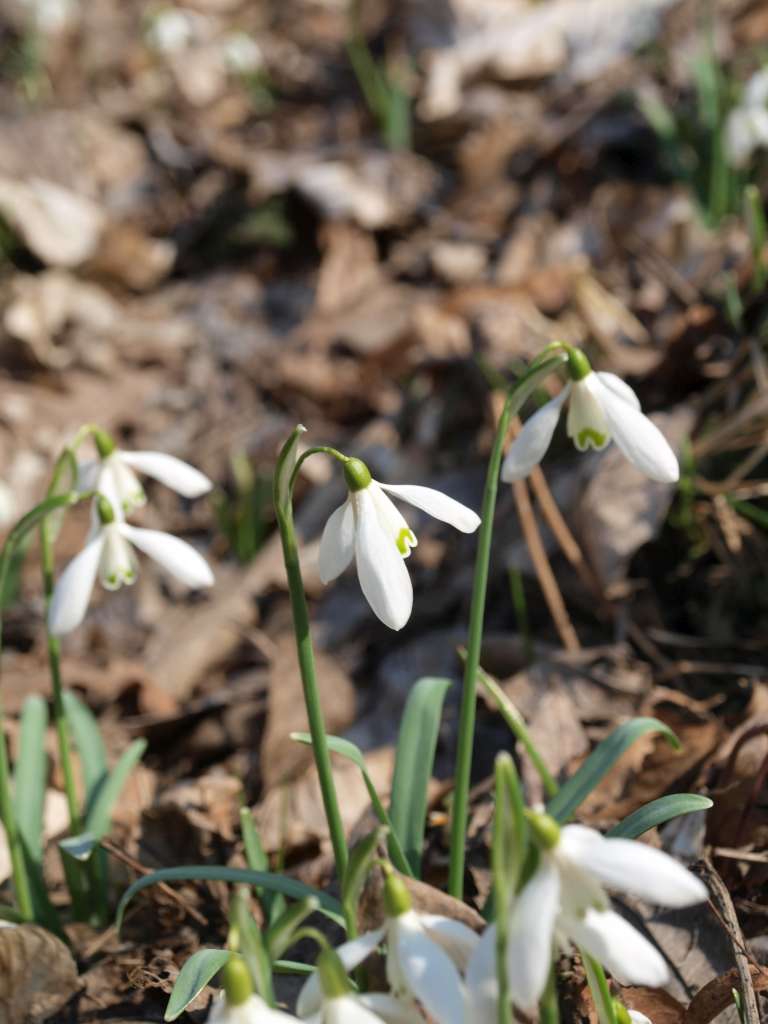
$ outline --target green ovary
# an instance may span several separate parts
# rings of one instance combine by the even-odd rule
[[[608,439],[606,435],[602,434],[591,428],[585,428],[580,430],[577,436],[577,447],[583,451],[590,447],[597,449],[602,449],[606,444]]]
[[[408,557],[411,548],[416,545],[416,540],[415,536],[411,530],[404,527],[400,531],[397,537],[396,542],[398,550],[403,557]]]

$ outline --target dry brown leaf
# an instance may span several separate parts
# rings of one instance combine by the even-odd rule
[[[69,950],[61,940],[43,928],[35,925],[3,925],[0,929],[0,1021],[4,1024],[36,1024],[45,1020],[62,1007],[80,987],[75,962]]]
[[[709,1024],[729,1007],[734,1007],[733,991],[738,990],[740,984],[738,970],[734,968],[708,982],[695,995],[682,1019],[682,1024]],[[768,971],[755,965],[749,965],[754,990],[759,993],[768,990]]]

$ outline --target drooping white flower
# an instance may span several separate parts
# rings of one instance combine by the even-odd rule
[[[114,517],[111,506],[105,499],[96,499],[93,525],[82,550],[65,568],[55,586],[48,615],[49,630],[55,635],[62,635],[76,628],[83,620],[97,576],[106,589],[115,590],[124,585],[131,585],[137,577],[138,563],[133,547],[138,548],[187,586],[197,589],[213,585],[213,575],[206,561],[191,545],[172,535],[159,531],[134,527]]]
[[[233,1004],[227,1000],[226,995],[222,990],[214,999],[207,1020],[207,1024],[287,1024],[298,1021],[296,1017],[285,1012],[272,1008],[258,996],[252,993],[244,1002]]]
[[[568,366],[571,379],[556,397],[550,400],[527,421],[510,448],[502,467],[501,477],[506,482],[522,479],[540,462],[550,445],[563,405],[569,400],[566,430],[579,451],[590,449],[602,450],[613,440],[630,462],[651,479],[670,483],[679,480],[679,466],[676,456],[661,432],[641,411],[639,401],[633,390],[615,374],[593,371],[580,350],[570,350]]]
[[[322,534],[319,556],[320,579],[326,584],[339,576],[354,559],[363,593],[376,616],[392,629],[399,630],[405,625],[411,614],[413,598],[412,584],[404,562],[417,542],[415,535],[388,495],[393,495],[465,533],[475,532],[481,519],[470,509],[439,491],[427,487],[411,485],[385,485],[373,480],[365,464],[356,459],[349,459],[344,468],[349,494],[346,502],[332,513]]]
[[[654,946],[619,914],[612,910],[605,886],[630,894],[660,905],[675,908],[690,906],[708,898],[704,884],[669,855],[638,841],[605,837],[593,829],[580,825],[569,825],[559,830],[553,821],[545,817],[547,827],[540,830],[546,837],[537,870],[518,895],[509,920],[507,955],[509,987],[515,1002],[525,1010],[535,1007],[544,990],[551,964],[555,944],[566,951],[574,944],[596,959],[623,983],[658,987],[668,981],[669,971],[666,962]]]
[[[467,1017],[475,1024],[497,1024],[498,1014],[499,987],[496,965],[496,950],[497,934],[495,925],[489,925],[484,931],[470,957],[467,967],[465,977],[467,992]]]
[[[634,1022],[634,1024],[652,1024],[651,1019],[639,1011],[628,1009],[628,1013],[630,1020]]]
[[[724,135],[725,151],[726,157],[731,166],[738,169],[745,168],[749,163],[755,150],[768,146],[768,68],[763,68],[752,76],[745,87],[741,102],[731,110],[725,122]]]
[[[78,468],[78,490],[96,490],[107,498],[118,516],[128,515],[146,503],[146,496],[135,471],[142,473],[159,481],[186,498],[196,498],[210,491],[213,485],[205,475],[182,460],[164,453],[148,451],[127,452],[117,448],[108,436],[100,431],[94,435],[101,457],[81,464]]]

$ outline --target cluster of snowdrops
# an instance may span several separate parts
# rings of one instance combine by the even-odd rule
[[[295,1017],[277,1007],[271,982],[265,986],[238,947],[237,928],[231,928],[230,955],[221,971],[222,989],[212,1005],[209,1020],[215,1024],[253,1024],[295,1019],[334,1022],[434,1022],[438,1024],[509,1021],[512,1008],[556,1019],[556,962],[561,953],[581,955],[602,1024],[648,1020],[613,997],[605,971],[619,983],[658,987],[670,980],[669,966],[655,946],[611,906],[607,890],[621,891],[665,907],[681,908],[706,900],[706,889],[694,874],[662,851],[633,839],[605,837],[589,827],[558,822],[541,807],[524,807],[520,789],[512,843],[517,850],[491,862],[498,877],[506,856],[515,862],[514,878],[494,879],[495,904],[482,934],[454,919],[415,910],[408,886],[386,859],[372,857],[365,870],[383,872],[385,918],[380,927],[359,936],[350,922],[349,940],[334,948],[320,934],[318,964],[299,992]],[[464,698],[474,707],[474,677],[477,673],[496,482],[522,479],[541,461],[551,442],[563,407],[567,404],[566,432],[580,451],[604,449],[612,439],[631,462],[649,478],[671,484],[679,478],[677,458],[628,385],[613,374],[593,371],[583,352],[557,342],[546,348],[509,392],[490,462],[482,518],[458,501],[434,489],[412,484],[393,485],[374,480],[366,464],[329,447],[303,448],[303,427],[297,427],[280,453],[275,476],[275,502],[296,624],[297,647],[314,750],[340,878],[349,861],[328,766],[327,740],[318,699],[292,512],[292,489],[305,459],[320,452],[341,462],[348,491],[347,501],[330,516],[320,542],[319,568],[322,581],[331,582],[354,562],[363,594],[377,617],[391,629],[400,630],[410,617],[414,595],[406,561],[418,538],[392,500],[399,499],[467,534],[480,530]],[[78,467],[77,488],[92,500],[92,526],[84,547],[61,573],[49,602],[48,629],[58,637],[82,623],[97,578],[110,591],[137,579],[136,548],[193,589],[211,585],[214,576],[195,548],[171,535],[130,525],[127,520],[146,500],[136,472],[147,474],[192,499],[212,487],[206,476],[177,459],[160,453],[121,451],[103,430],[89,427],[97,458]],[[528,419],[504,457],[503,450],[509,419],[551,374],[560,379],[561,389]],[[466,794],[473,736],[461,735],[470,759],[457,773],[455,801],[456,877],[463,877]],[[385,955],[388,991],[365,991],[365,964],[376,952]],[[462,715],[460,731],[472,734],[473,718]]]

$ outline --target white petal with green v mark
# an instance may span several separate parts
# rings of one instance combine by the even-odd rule
[[[327,583],[338,577],[354,560],[363,593],[376,616],[392,629],[400,630],[410,618],[413,600],[412,584],[404,562],[418,542],[415,534],[387,494],[391,494],[465,533],[471,533],[479,527],[480,519],[474,512],[459,502],[434,489],[412,485],[384,485],[372,480],[363,466],[362,485],[350,491],[346,502],[334,511],[326,524],[321,538],[319,554],[319,572],[322,582]]]
[[[159,481],[186,498],[196,498],[210,491],[213,485],[205,475],[187,463],[175,457],[164,453],[148,451],[127,452],[120,449],[115,449],[103,457],[83,463],[78,467],[78,489],[83,490],[97,490],[109,500],[117,514],[127,515],[146,503],[145,493],[135,471],[142,473]]]
[[[188,587],[200,588],[212,585],[213,575],[206,561],[191,545],[169,534],[158,531],[134,528],[119,519],[110,523],[94,525],[82,551],[74,557],[62,573],[54,588],[48,618],[49,630],[55,635],[62,635],[74,629],[82,622],[97,578],[106,589],[115,590],[124,585],[131,585],[136,579],[138,568],[133,546],[140,549]]]

